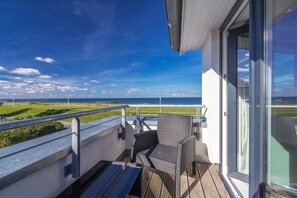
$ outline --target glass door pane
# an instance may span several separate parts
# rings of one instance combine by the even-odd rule
[[[228,43],[228,143],[228,171],[230,176],[245,182],[248,182],[249,165],[249,76],[250,72],[249,65],[249,27],[247,24],[233,29],[229,30]]]
[[[236,105],[237,113],[237,171],[241,173],[248,174],[249,168],[249,109],[249,33],[244,33],[237,36],[237,95],[237,107]]]
[[[274,190],[285,189],[292,192],[297,196],[297,0],[266,0],[266,36],[265,50],[267,70],[266,73],[266,95],[267,101],[266,116],[267,114],[266,122],[267,134],[268,138],[267,142],[267,154],[268,158],[267,177],[268,183]]]

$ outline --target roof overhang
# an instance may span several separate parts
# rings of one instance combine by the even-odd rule
[[[201,49],[205,41],[212,30],[220,28],[236,1],[237,0],[170,0],[165,0],[165,4],[166,10],[170,41],[171,47],[173,50],[177,50],[182,54],[189,50],[194,50]]]

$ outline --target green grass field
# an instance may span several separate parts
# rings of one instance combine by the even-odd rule
[[[76,112],[94,109],[110,107],[111,105],[100,104],[70,104],[69,106],[65,103],[15,103],[14,109],[11,103],[7,103],[0,107],[0,116],[8,117],[16,119],[20,119],[34,117],[39,117],[52,115],[66,113]],[[117,115],[121,115],[121,109],[117,110],[100,113],[94,114],[80,117],[82,123],[92,122],[93,121],[107,117]],[[196,108],[162,108],[162,113],[184,114],[189,115],[196,115]],[[156,115],[160,112],[160,108],[140,108],[141,115]],[[136,108],[127,108],[126,112],[128,116],[129,115],[136,115]],[[113,107],[118,105],[112,105]],[[69,119],[65,121],[71,121]]]
[[[66,113],[76,112],[94,109],[102,108],[106,108],[112,106],[116,106],[118,105],[96,104],[70,104],[69,106],[65,103],[15,103],[14,108],[11,103],[6,103],[0,107],[0,116],[4,116],[6,118],[5,121],[11,121],[19,119],[40,117]],[[60,122],[59,124],[63,126],[59,128],[52,127],[58,123],[48,123],[43,125],[24,128],[0,133],[0,148],[31,139],[55,132],[60,130],[64,127]],[[106,117],[117,115],[121,115],[121,109],[117,110],[100,113],[98,113],[80,117],[81,123],[86,123],[102,119]],[[196,115],[196,108],[161,108],[162,113],[184,114],[187,115]],[[274,108],[271,113],[275,116],[284,116],[297,117],[296,109],[288,108]],[[141,115],[156,115],[161,112],[159,108],[140,108]],[[136,115],[136,108],[127,108],[126,111],[127,115]],[[71,121],[71,118],[65,120],[63,120],[65,126]]]

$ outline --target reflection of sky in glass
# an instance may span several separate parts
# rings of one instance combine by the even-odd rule
[[[274,58],[273,79],[273,91],[275,96],[281,95],[288,96],[293,95],[294,89],[294,56],[289,54],[286,54],[274,53]]]
[[[297,68],[297,62],[295,57],[297,54],[297,9],[296,5],[294,8],[287,12],[283,15],[278,17],[274,23],[272,28],[273,30],[273,50],[274,54],[273,61],[273,71],[272,76],[273,96],[297,96],[297,82],[296,80],[297,76],[296,72]]]
[[[238,78],[243,80],[247,82],[249,82],[249,50],[245,49],[238,49],[237,52],[237,74]]]

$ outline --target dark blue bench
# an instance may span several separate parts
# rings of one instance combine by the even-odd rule
[[[132,195],[141,197],[141,178],[142,168],[133,164],[122,162],[100,162],[90,170],[70,186],[61,193],[58,197],[73,197],[90,198],[94,197],[119,198],[124,198],[128,195]]]

